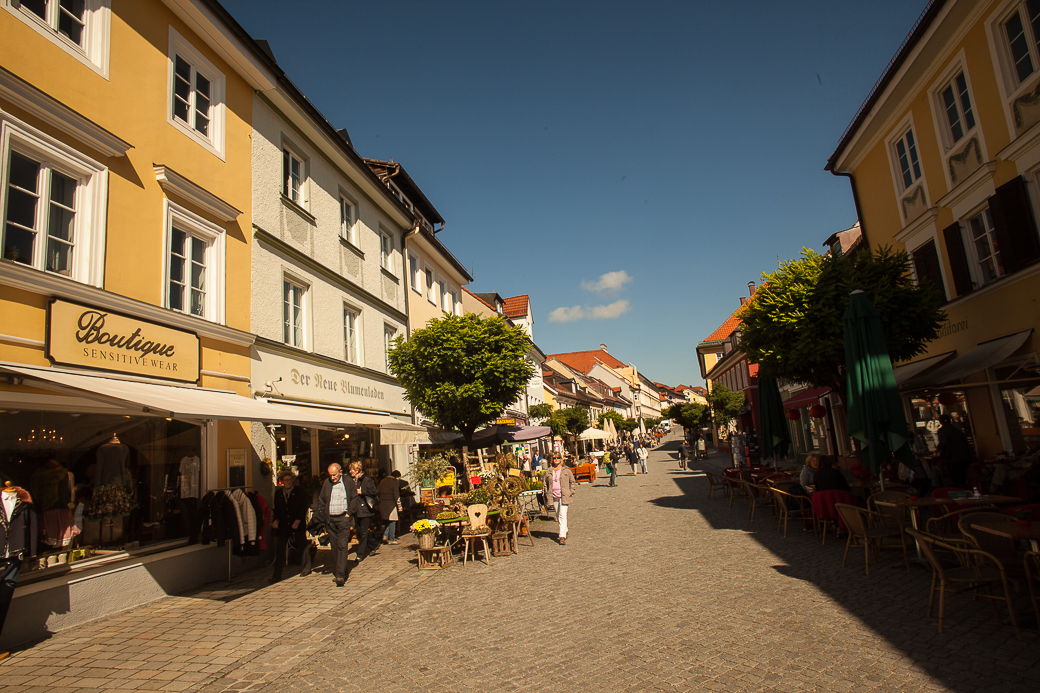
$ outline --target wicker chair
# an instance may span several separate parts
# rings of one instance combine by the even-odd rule
[[[784,539],[787,537],[787,526],[790,519],[800,520],[806,522],[813,523],[814,528],[811,500],[805,496],[791,494],[784,490],[775,487],[771,489],[774,499],[774,509],[777,514],[778,522],[778,533],[782,527]]]
[[[943,631],[945,600],[946,593],[956,594],[971,591],[976,598],[981,597],[991,600],[995,618],[1000,618],[994,601],[1004,601],[1017,639],[1021,637],[1009,591],[1007,574],[1000,561],[984,551],[963,548],[941,541],[939,537],[908,528],[907,533],[915,539],[932,567],[933,571],[927,615],[931,617],[937,588],[939,593],[939,614],[938,633]],[[962,566],[951,568],[944,565],[936,556],[936,548],[951,553],[959,558]],[[1003,589],[1003,596],[993,594],[993,588],[997,584]],[[980,592],[980,588],[985,588],[985,593]]]
[[[1029,551],[1025,554],[1023,565],[1025,580],[1029,590],[1030,598],[1036,620],[1036,623],[1040,624],[1040,608],[1038,608],[1038,604],[1035,587],[1034,583],[1040,582],[1040,552],[1033,551]]]
[[[910,498],[909,494],[899,491],[890,490],[874,493],[868,500],[868,509],[882,516],[882,520],[890,527],[898,528],[902,542],[906,542],[905,528],[912,526],[909,507],[896,507],[884,505],[877,505],[877,501],[883,501],[899,503],[904,502],[909,502]]]
[[[1014,578],[1021,578],[1025,576],[1018,557],[1015,540],[972,528],[973,523],[1016,523],[1015,518],[998,512],[980,512],[960,516],[958,527],[961,532],[972,544],[971,548],[975,548],[993,555],[1004,565],[1007,573]]]
[[[869,575],[869,566],[870,550],[873,549],[875,560],[879,559],[879,549],[888,548],[884,544],[884,539],[897,539],[903,553],[905,566],[909,572],[909,563],[902,528],[888,523],[885,516],[848,504],[836,503],[835,507],[849,531],[842,567],[846,565],[849,549],[854,545],[864,547],[865,573]]]
[[[943,542],[961,545],[967,543],[958,526],[958,522],[963,516],[983,512],[997,512],[996,506],[974,506],[976,507],[960,508],[941,516],[930,518],[925,522],[925,533],[940,537]]]
[[[750,481],[745,481],[744,483],[748,497],[750,506],[749,518],[753,521],[756,508],[761,507],[768,507],[772,509],[775,517],[777,513],[775,498],[770,487],[763,485],[756,484]]]
[[[724,477],[709,471],[704,470],[704,473],[709,485],[708,491],[709,499],[713,499],[714,492],[717,490],[724,491],[728,491],[728,486]]]
[[[724,485],[729,495],[729,507],[732,508],[734,498],[739,495],[740,496],[745,495],[746,491],[743,485],[743,481],[739,476],[733,477],[724,475],[723,478]]]

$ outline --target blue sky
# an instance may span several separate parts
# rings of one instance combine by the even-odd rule
[[[822,170],[845,128],[923,9],[926,0],[862,0],[631,2],[342,2],[295,0],[290,13],[275,0],[222,0],[225,6],[254,38],[268,40],[281,67],[336,127],[346,127],[360,155],[400,161],[448,223],[439,237],[473,273],[471,290],[530,295],[535,314],[534,339],[546,353],[598,348],[599,343],[658,382],[700,384],[694,347],[733,313],[751,280],[807,247],[820,250],[826,237],[855,223],[849,183]]]

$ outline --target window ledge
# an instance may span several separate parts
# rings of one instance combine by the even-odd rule
[[[242,212],[236,208],[192,181],[180,175],[167,166],[157,163],[152,167],[157,180],[167,194],[175,194],[190,202],[224,222],[233,222]]]
[[[302,217],[312,225],[316,227],[317,223],[316,218],[299,204],[294,202],[284,194],[280,194],[280,198],[283,205],[295,212]]]
[[[363,251],[348,240],[340,236],[339,238],[340,242],[343,246],[347,248],[357,255],[360,259],[365,260],[365,255]]]
[[[958,306],[980,296],[999,290],[1017,282],[1040,273],[1040,260],[1013,273],[1004,275],[984,285],[974,288],[969,292],[951,300],[942,307],[947,310]]]
[[[388,270],[386,268],[380,267],[380,269],[383,275],[391,279],[396,283],[400,284],[400,278],[398,277]]]

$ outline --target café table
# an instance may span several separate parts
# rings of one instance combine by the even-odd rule
[[[875,505],[896,508],[910,508],[911,522],[913,529],[920,531],[919,513],[921,508],[933,508],[937,506],[958,506],[967,507],[983,505],[1016,504],[1021,503],[1021,499],[1017,497],[991,494],[987,494],[976,497],[970,496],[963,498],[951,498],[911,497],[906,501],[875,501]],[[917,545],[917,561],[924,562],[919,543]]]
[[[1024,523],[1016,521],[993,523],[986,522],[978,523],[972,523],[973,528],[998,536],[1015,540],[1028,540],[1032,551],[1040,551],[1040,522],[1036,521]]]

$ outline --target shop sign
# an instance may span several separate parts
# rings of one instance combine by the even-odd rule
[[[46,342],[46,355],[52,363],[79,366],[134,375],[154,377],[195,383],[199,380],[200,344],[196,334],[94,307],[53,299],[48,307]]]
[[[512,426],[516,424],[515,419],[513,418],[502,418],[496,420],[496,425],[507,425]]]

